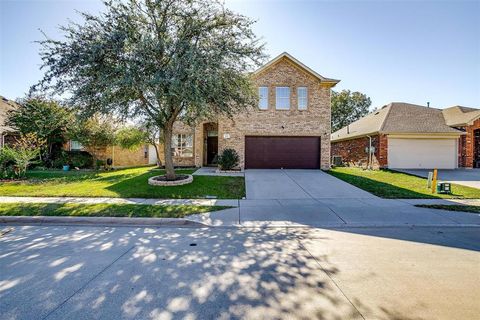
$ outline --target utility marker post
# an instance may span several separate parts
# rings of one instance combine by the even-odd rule
[[[437,169],[435,168],[433,172],[433,176],[432,187],[431,185],[432,189],[432,193],[435,193],[437,184]]]

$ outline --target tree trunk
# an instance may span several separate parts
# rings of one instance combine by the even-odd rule
[[[172,145],[173,124],[167,124],[163,130],[164,132],[164,147],[165,163],[165,167],[166,173],[165,175],[167,180],[175,180],[176,176],[173,163],[173,158],[171,150]]]
[[[153,145],[155,149],[157,160],[157,166],[160,167],[162,166],[162,163],[160,158],[160,154],[158,148],[158,146],[155,142]]]

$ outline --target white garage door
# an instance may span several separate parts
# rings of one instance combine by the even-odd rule
[[[434,168],[443,169],[452,169],[457,167],[457,139],[412,139],[388,138],[388,164],[389,168],[415,169],[420,168],[430,169]]]

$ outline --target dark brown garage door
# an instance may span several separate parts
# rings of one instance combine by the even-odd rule
[[[261,136],[245,136],[245,168],[250,169],[257,168],[274,169],[278,168],[293,169],[318,169],[320,166],[320,137],[281,137],[277,136],[273,137]]]

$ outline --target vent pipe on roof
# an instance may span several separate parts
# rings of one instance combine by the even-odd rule
[[[427,102],[427,108],[431,107],[430,106],[430,102]]]
[[[349,125],[347,125],[347,134],[351,133],[350,132],[349,129]]]

